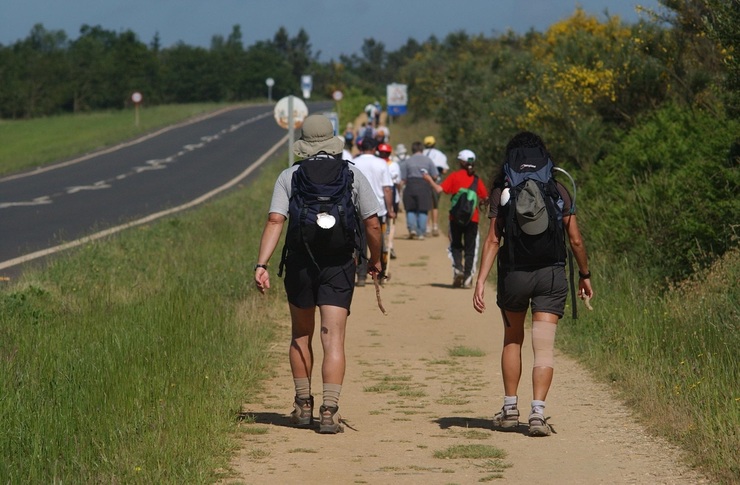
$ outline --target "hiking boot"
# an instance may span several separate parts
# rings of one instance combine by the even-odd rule
[[[439,236],[439,232],[438,228],[434,228],[432,231],[432,235],[433,237],[437,237]]]
[[[322,405],[320,408],[320,422],[319,433],[326,434],[334,434],[343,432],[343,427],[340,422],[342,417],[338,413],[338,406],[329,407],[329,406]]]
[[[469,275],[464,278],[464,281],[462,285],[463,288],[471,288],[472,286],[472,275]]]
[[[425,239],[425,235],[421,234],[423,235],[419,235],[417,238],[417,240],[421,240],[420,241]]]
[[[416,239],[417,237],[417,232],[412,230],[409,232],[408,239]]]
[[[493,418],[493,428],[512,429],[517,427],[519,423],[519,412],[517,408],[508,408],[504,406],[499,413],[496,414]]]
[[[364,278],[360,279],[358,279],[355,285],[357,287],[362,287],[366,286],[366,279]]]
[[[299,426],[311,426],[313,419],[312,415],[314,402],[313,395],[306,399],[303,399],[296,396],[294,402],[294,409],[290,415],[290,423]]]
[[[551,432],[550,426],[546,423],[547,419],[540,413],[532,412],[529,417],[529,435],[534,437],[539,436],[549,436]]]
[[[395,260],[397,257],[394,248],[391,248],[390,251],[390,259]]]
[[[463,286],[464,279],[464,275],[462,271],[455,269],[454,268],[454,273],[453,282],[452,286],[455,288],[459,288]]]

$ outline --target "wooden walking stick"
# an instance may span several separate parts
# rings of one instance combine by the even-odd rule
[[[384,315],[388,314],[382,302],[380,292],[380,288],[379,277],[378,273],[372,272],[372,279],[374,284],[377,302],[379,308]]]

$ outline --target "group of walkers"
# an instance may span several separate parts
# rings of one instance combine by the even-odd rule
[[[285,286],[292,322],[289,358],[295,389],[294,408],[289,417],[296,426],[311,426],[314,420],[312,386],[313,353],[312,343],[318,306],[324,359],[321,366],[323,402],[318,411],[319,433],[335,434],[343,430],[338,408],[346,363],[344,347],[346,325],[355,286],[364,286],[368,275],[379,283],[387,276],[388,260],[396,258],[393,244],[396,216],[401,210],[406,214],[407,237],[418,241],[439,234],[437,204],[439,193],[458,194],[466,191],[475,204],[464,224],[452,219],[449,224],[449,251],[453,272],[453,286],[471,288],[477,265],[479,269],[471,302],[476,312],[485,312],[485,283],[497,260],[497,303],[504,321],[504,343],[501,360],[504,385],[504,405],[491,421],[494,429],[515,429],[519,424],[518,395],[525,316],[532,307],[533,391],[528,423],[530,436],[550,435],[544,412],[546,396],[552,382],[554,339],[558,320],[563,316],[567,294],[565,237],[579,270],[578,296],[591,299],[593,294],[586,250],[576,223],[575,202],[564,186],[550,177],[535,182],[536,176],[553,171],[553,164],[543,140],[534,133],[520,132],[509,141],[502,166],[489,189],[475,172],[477,155],[468,148],[457,152],[458,169],[452,172],[433,135],[412,143],[410,157],[401,143],[394,152],[388,143],[369,136],[357,141],[361,153],[349,161],[345,137],[336,136],[331,122],[323,115],[310,115],[305,121],[293,151],[304,160],[283,171],[276,181],[254,271],[255,286],[263,293],[271,287],[268,263],[278,245],[284,223],[289,221],[281,267],[285,265]],[[480,210],[486,208],[491,222],[477,263]],[[351,201],[340,197],[351,192]]]

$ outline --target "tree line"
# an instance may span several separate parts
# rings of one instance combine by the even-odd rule
[[[228,36],[213,35],[210,48],[188,46],[181,42],[169,48],[162,48],[157,34],[148,46],[131,30],[116,32],[98,26],[82,25],[77,39],[70,39],[63,30],[47,30],[42,24],[36,24],[26,38],[7,46],[0,45],[0,118],[21,119],[70,112],[74,113],[123,108],[134,91],[142,92],[149,105],[200,102],[234,102],[267,97],[266,78],[276,81],[272,93],[275,97],[300,93],[300,75],[313,74],[315,91],[321,96],[329,96],[333,90],[351,86],[362,91],[382,90],[390,72],[394,72],[422,47],[413,39],[396,52],[387,53],[383,44],[372,39],[365,39],[361,55],[341,56],[339,61],[319,62],[319,53],[314,53],[308,34],[302,29],[293,37],[281,26],[271,39],[244,46],[240,25],[235,25]]]

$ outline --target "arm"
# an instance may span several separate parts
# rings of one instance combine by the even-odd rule
[[[443,192],[443,188],[441,186],[435,182],[434,178],[429,175],[426,171],[423,175],[424,180],[428,182],[432,188],[434,190],[438,193],[439,193]]]
[[[563,217],[563,222],[567,232],[573,255],[579,269],[579,273],[584,274],[588,274],[589,270],[587,254],[584,242],[578,227],[575,214],[569,215]],[[593,298],[594,294],[591,284],[590,278],[579,278],[579,296]]]
[[[396,215],[394,210],[393,197],[393,193],[392,186],[384,186],[383,189],[384,195],[384,199],[389,219],[395,219]]]
[[[286,217],[282,214],[271,212],[268,216],[261,239],[257,262],[257,264],[262,264],[267,265],[268,262],[278,244]],[[267,269],[258,267],[255,271],[254,278],[257,289],[264,294],[266,290],[270,288],[269,274]]]
[[[484,242],[481,257],[481,261],[476,283],[473,299],[473,306],[479,313],[483,313],[486,308],[484,300],[484,292],[487,278],[492,268],[499,249],[501,233],[500,227],[498,223],[498,219],[493,219],[490,221],[488,233]]]
[[[372,274],[379,274],[381,271],[380,255],[381,249],[381,238],[382,238],[380,222],[377,215],[372,215],[364,220],[365,229],[368,248],[369,248],[370,256],[368,263],[368,272]]]

